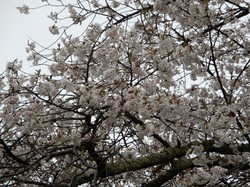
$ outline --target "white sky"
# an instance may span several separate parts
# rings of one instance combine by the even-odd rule
[[[0,0],[0,23],[1,27],[0,34],[0,73],[4,71],[6,62],[12,61],[17,58],[23,61],[23,70],[27,72],[32,65],[30,61],[29,63],[26,59],[28,55],[25,50],[28,40],[31,41],[33,40],[45,47],[47,47],[58,39],[59,35],[52,35],[49,31],[49,26],[51,26],[55,23],[47,17],[51,12],[57,12],[63,9],[59,8],[59,9],[48,7],[40,7],[47,4],[39,0]],[[79,25],[71,27],[70,32],[71,32],[79,36],[86,28],[88,24],[88,20],[85,20],[84,24],[79,27]],[[24,4],[31,7],[30,14],[20,14],[16,8],[21,6]],[[71,2],[71,0],[64,0],[63,2],[66,4]],[[58,5],[58,1],[50,1]],[[66,25],[70,22],[65,21],[64,25]],[[35,7],[37,9],[31,9]]]
[[[30,14],[26,15],[20,14],[16,7],[21,6],[24,4],[34,7],[38,6],[42,4],[41,0],[0,0],[0,23],[1,27],[0,34],[0,72],[3,72],[5,67],[6,62],[15,60],[17,58],[23,61],[24,68],[32,65],[26,60],[27,54],[25,51],[25,47],[27,46],[27,42],[30,38],[36,41],[42,45],[47,46],[57,39],[58,36],[54,36],[49,33],[48,27],[54,23],[46,17],[52,10],[45,7],[46,8],[39,8],[34,10],[30,10]]]

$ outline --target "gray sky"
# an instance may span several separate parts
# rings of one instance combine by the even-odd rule
[[[52,36],[49,32],[48,27],[54,23],[46,17],[52,10],[45,8],[41,8],[29,11],[31,12],[28,15],[20,14],[16,7],[25,4],[29,6],[35,7],[42,4],[40,0],[21,0],[23,1],[15,0],[0,0],[0,23],[1,27],[0,34],[0,72],[3,72],[6,62],[15,60],[17,57],[19,60],[23,60],[24,67],[29,67],[31,64],[26,60],[27,54],[25,51],[25,47],[27,46],[27,42],[30,38],[36,41],[42,45],[47,46],[53,42],[56,38],[56,36]]]

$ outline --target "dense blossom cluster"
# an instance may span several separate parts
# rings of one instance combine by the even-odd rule
[[[105,1],[87,0],[66,3],[62,0],[55,2],[48,0],[41,0],[44,4],[52,7],[61,7],[60,11],[52,11],[48,17],[53,20],[53,25],[48,28],[51,33],[58,36],[59,40],[49,49],[41,49],[34,43],[29,43],[27,49],[28,59],[38,69],[32,74],[24,73],[21,66],[22,62],[17,60],[7,63],[5,72],[1,75],[0,86],[1,109],[0,114],[0,184],[6,186],[77,186],[83,184],[91,186],[103,186],[111,184],[118,186],[239,186],[250,183],[249,165],[250,153],[250,118],[249,114],[250,98],[249,92],[250,70],[249,4],[242,0],[119,0],[109,0]],[[71,26],[84,31],[79,35],[69,33]],[[29,7],[25,5],[17,9],[24,14],[29,13]],[[65,18],[69,20],[69,25],[60,25]]]

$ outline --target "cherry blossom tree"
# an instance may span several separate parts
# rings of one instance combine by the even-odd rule
[[[5,71],[1,74],[0,93],[1,108],[0,113],[0,186],[45,186],[52,187],[81,186],[240,186],[250,184],[250,112],[250,30],[249,11],[250,3],[246,0],[78,0],[68,2],[63,0],[42,0],[40,8],[50,7],[52,12],[48,16],[53,22],[47,31],[59,38],[48,47],[43,47],[36,42],[30,40],[27,47],[28,61],[37,69],[32,73],[25,73],[20,60],[7,63]],[[35,10],[26,5],[18,8],[21,13],[28,14]]]

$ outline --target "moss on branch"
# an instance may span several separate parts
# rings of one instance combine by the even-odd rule
[[[181,149],[176,147],[171,147],[169,148],[164,150],[163,152],[159,153],[152,154],[148,156],[135,158],[128,161],[123,161],[115,163],[109,164],[107,167],[107,172],[109,176],[110,176],[123,173],[129,171],[134,171],[154,166],[160,164],[169,162],[176,158],[180,158],[181,156],[185,155],[185,149]]]
[[[191,160],[190,160],[185,157],[183,157],[179,159],[174,161],[172,164],[172,167],[164,173],[165,174],[160,175],[145,185],[143,186],[146,187],[151,187],[160,186],[166,182],[166,181],[170,180],[178,174],[184,170],[190,168],[194,167],[194,165]]]
[[[104,178],[124,173],[130,171],[135,171],[167,163],[171,163],[171,168],[164,173],[164,174],[159,176],[148,183],[147,186],[151,186],[161,184],[171,179],[184,170],[189,168],[194,167],[194,165],[191,160],[189,160],[185,157],[187,150],[193,146],[197,146],[202,145],[204,148],[204,152],[212,152],[222,154],[224,155],[235,154],[233,149],[229,147],[229,145],[216,146],[214,141],[207,140],[203,142],[193,142],[187,146],[177,147],[170,147],[165,149],[159,153],[152,153],[146,156],[136,157],[131,159],[119,161],[112,163],[107,163],[105,170],[106,170],[105,175],[101,175],[98,177]],[[88,175],[83,174],[77,178],[74,182],[73,186],[77,186],[81,184],[89,182],[94,180],[94,174]],[[236,148],[244,152],[248,152],[250,148],[247,143],[246,145],[241,145]]]

